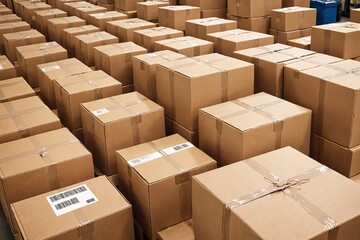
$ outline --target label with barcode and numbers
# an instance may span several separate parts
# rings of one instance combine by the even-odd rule
[[[173,153],[188,149],[192,147],[194,147],[194,145],[193,144],[189,142],[184,142],[186,143],[179,144],[175,146],[170,147],[165,149],[163,149],[163,153],[164,152],[168,155],[173,154]]]
[[[100,108],[102,109],[98,109],[91,112],[96,116],[102,115],[110,112],[109,111],[109,110],[105,108]]]
[[[55,70],[60,69],[60,66],[58,65],[55,65],[47,67],[41,69],[42,71],[46,73],[47,72]]]
[[[54,212],[56,216],[60,216],[64,214],[75,210],[91,204],[97,202],[98,200],[97,198],[87,186],[86,183],[82,185],[62,192],[46,197],[47,200]]]

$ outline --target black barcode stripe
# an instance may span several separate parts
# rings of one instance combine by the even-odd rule
[[[87,191],[86,187],[82,186],[75,188],[65,192],[54,195],[50,197],[49,198],[51,202],[59,201],[60,200],[76,194],[78,194],[82,192]]]
[[[62,209],[78,203],[79,203],[78,197],[77,199],[76,197],[71,199],[70,199],[55,205],[56,210],[60,210]]]

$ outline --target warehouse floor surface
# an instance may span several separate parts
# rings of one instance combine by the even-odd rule
[[[5,216],[2,208],[0,204],[0,239],[3,240],[14,240],[14,237],[13,237],[10,229]]]

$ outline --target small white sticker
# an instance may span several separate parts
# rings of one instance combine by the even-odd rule
[[[1,71],[4,67],[3,68],[2,64],[0,64],[0,69]]]
[[[110,111],[105,108],[100,108],[102,109],[98,109],[91,112],[96,116],[102,115],[108,113],[110,113],[108,112]]]
[[[128,164],[132,167],[133,167],[140,164],[151,161],[155,159],[159,158],[163,156],[162,154],[158,152],[154,152],[154,153],[149,154],[132,160],[128,161]]]
[[[177,152],[188,149],[192,147],[194,147],[194,145],[189,142],[185,142],[187,143],[184,143],[171,147],[164,149],[163,148],[163,152],[164,152],[168,155],[170,155]]]
[[[104,13],[97,13],[95,14],[90,14],[91,16],[96,17],[106,16],[108,14]]]
[[[44,72],[47,72],[55,70],[60,69],[60,66],[59,65],[56,65],[47,67],[40,69]]]
[[[62,192],[46,197],[47,200],[54,212],[56,216],[60,216],[67,213],[83,207],[99,201],[97,198],[87,186],[86,183],[82,185]]]

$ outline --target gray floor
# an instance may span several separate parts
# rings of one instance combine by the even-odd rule
[[[3,240],[14,240],[14,238],[12,234],[8,224],[2,208],[0,204],[0,239]]]

